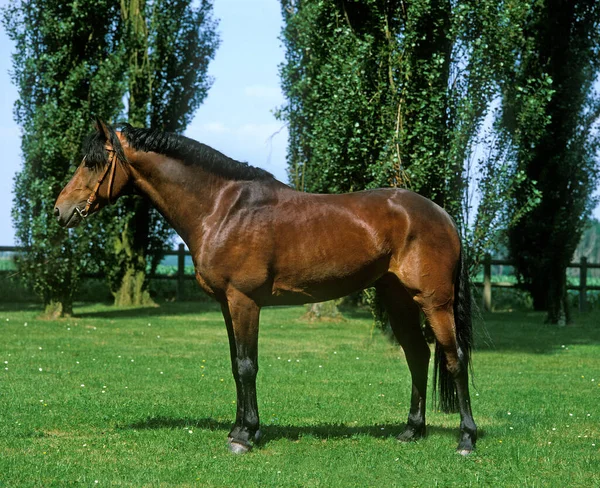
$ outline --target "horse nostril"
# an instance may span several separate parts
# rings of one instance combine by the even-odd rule
[[[58,218],[60,215],[60,211],[58,207],[55,207],[54,212],[54,216]]]

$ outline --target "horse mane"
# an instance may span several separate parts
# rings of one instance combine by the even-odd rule
[[[206,145],[184,136],[175,133],[165,132],[156,129],[136,128],[126,123],[120,130],[128,142],[135,150],[147,152],[155,152],[178,160],[187,165],[197,165],[214,174],[233,180],[270,180],[274,178],[272,174],[260,168],[251,166],[247,163],[237,161]]]
[[[122,124],[120,131],[132,148],[138,151],[159,153],[178,160],[187,165],[197,165],[210,172],[231,180],[270,180],[275,179],[271,173],[243,162],[239,162],[206,145],[184,136],[155,129],[136,128],[128,124]],[[103,168],[108,162],[108,154],[105,147],[106,140],[102,132],[96,130],[85,138],[82,147],[82,156],[86,165],[91,168]],[[121,144],[114,128],[107,124],[110,144],[116,152],[119,159],[123,162],[127,161]]]
[[[105,146],[106,142],[104,135],[100,131],[95,130],[84,139],[81,149],[81,156],[87,167],[98,170],[104,168],[108,163],[108,153]],[[117,136],[113,128],[107,125],[110,135],[110,143],[121,161],[126,161],[123,149]]]

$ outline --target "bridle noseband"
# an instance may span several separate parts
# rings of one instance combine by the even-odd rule
[[[82,211],[79,207],[75,207],[75,209],[84,220],[89,214],[89,210],[96,200],[98,191],[110,169],[110,175],[108,187],[108,196],[107,196],[109,204],[111,204],[111,195],[117,163],[117,155],[115,150],[107,150],[107,152],[111,153],[111,158],[106,168],[93,189],[86,202],[86,205]]]

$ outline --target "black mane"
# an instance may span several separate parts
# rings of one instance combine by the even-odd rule
[[[236,161],[209,147],[192,139],[174,133],[164,132],[155,129],[135,128],[128,124],[124,124],[120,129],[130,146],[139,151],[159,153],[178,160],[187,165],[197,165],[214,174],[233,180],[270,180],[274,179],[272,174],[264,170],[245,163]],[[102,169],[108,162],[108,153],[105,148],[106,139],[103,133],[97,129],[86,137],[82,145],[82,157],[89,168]],[[109,135],[109,143],[117,153],[117,157],[123,162],[127,161],[122,147],[114,128],[109,125],[105,125]]]
[[[104,136],[99,130],[95,130],[84,139],[81,150],[83,159],[87,167],[95,169],[101,169],[108,164],[108,153],[105,146],[106,144],[106,140]],[[107,126],[110,136],[110,144],[116,152],[118,157],[122,161],[126,161],[122,147],[118,138],[114,130],[111,126]]]
[[[218,151],[187,137],[172,133],[159,131],[155,129],[135,128],[127,124],[121,128],[121,132],[132,147],[139,151],[159,153],[172,158],[177,159],[187,165],[198,165],[210,172],[229,179],[238,180],[268,180],[274,178],[272,174],[262,169],[231,159]]]

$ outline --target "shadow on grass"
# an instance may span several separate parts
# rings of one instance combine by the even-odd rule
[[[42,312],[43,308],[41,304],[36,302],[0,302],[0,311],[38,311]]]
[[[519,312],[489,313],[484,315],[474,323],[475,351],[488,351],[492,352],[511,351],[538,354],[548,354],[553,353],[569,345],[600,345],[600,328],[597,324],[599,317],[598,313],[579,314],[574,317],[573,323],[564,328],[544,323],[545,314],[541,312]]]
[[[285,426],[273,424],[261,425],[262,438],[260,444],[264,445],[273,440],[284,439],[295,441],[303,437],[312,437],[320,439],[327,439],[350,438],[354,436],[364,435],[379,438],[396,437],[402,430],[405,424],[385,424],[365,426],[351,426],[343,424],[322,424],[311,426]],[[223,431],[225,435],[232,429],[232,423],[209,418],[196,419],[186,418],[150,417],[145,420],[116,428],[123,430],[149,430],[194,428],[212,431]],[[458,425],[454,428],[427,425],[427,436],[435,436],[458,437],[459,432]],[[478,438],[483,438],[484,434],[480,429]]]
[[[79,318],[98,318],[111,319],[126,318],[145,317],[175,315],[186,315],[190,314],[195,315],[208,312],[220,312],[220,308],[216,302],[164,302],[157,306],[137,307],[120,308],[112,307],[99,310],[81,312],[74,314]]]

